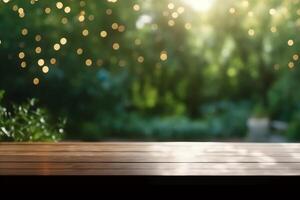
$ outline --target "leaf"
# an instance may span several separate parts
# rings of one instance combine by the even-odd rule
[[[1,90],[0,91],[0,103],[1,101],[4,97],[5,91]]]
[[[7,131],[5,127],[1,127],[1,131],[7,136],[10,137],[10,133]]]

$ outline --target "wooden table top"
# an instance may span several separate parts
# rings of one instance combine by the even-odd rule
[[[266,144],[260,143],[256,144],[246,143],[219,143],[175,142],[171,143],[115,142],[93,143],[70,143],[64,142],[62,143],[0,143],[0,175],[300,175],[300,144]]]

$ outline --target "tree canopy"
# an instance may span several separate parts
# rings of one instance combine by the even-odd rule
[[[262,105],[268,112],[271,118],[285,121],[294,124],[291,134],[294,139],[300,138],[300,133],[296,135],[300,111],[300,95],[296,93],[299,86],[300,20],[300,0],[132,0],[128,1],[116,0],[61,0],[57,1],[35,0],[0,0],[0,88],[6,91],[8,102],[20,102],[29,97],[39,98],[41,104],[49,109],[52,115],[62,115],[68,118],[66,133],[70,139],[141,138],[160,139],[239,137],[246,133],[246,121],[255,106]]]

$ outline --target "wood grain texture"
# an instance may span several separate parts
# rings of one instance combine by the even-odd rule
[[[300,144],[266,144],[260,143],[256,144],[246,143],[195,143],[197,142],[183,143],[178,142],[170,143],[114,142],[96,143],[81,143],[77,142],[71,143],[64,142],[62,143],[0,143],[0,175],[300,175]]]

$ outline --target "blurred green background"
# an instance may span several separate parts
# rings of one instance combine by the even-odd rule
[[[294,0],[127,0],[63,0],[59,1],[39,0],[0,0],[0,90],[5,90],[5,96],[1,103],[3,108],[11,109],[11,105],[20,105],[31,97],[39,100],[38,105],[47,110],[49,118],[67,118],[63,140],[85,140],[89,141],[110,140],[178,141],[245,141],[249,134],[250,128],[263,128],[263,120],[268,119],[271,135],[279,135],[283,141],[300,141],[300,75],[299,64],[300,42],[300,0]],[[37,122],[40,117],[33,117],[31,124]],[[249,125],[250,118],[256,120],[254,124]],[[9,123],[2,120],[2,128]]]

